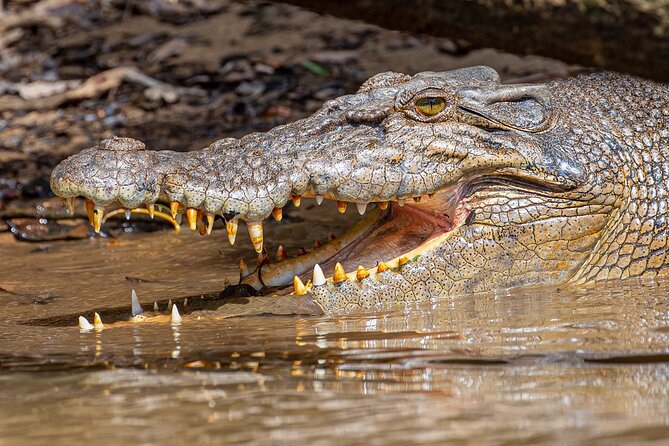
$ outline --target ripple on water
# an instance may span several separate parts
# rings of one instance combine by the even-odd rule
[[[225,248],[195,235],[132,234],[114,240],[53,243],[49,249],[34,252],[34,246],[0,239],[0,255],[8,264],[0,278],[1,297],[6,303],[0,323],[0,444],[54,445],[87,442],[98,444],[202,444],[241,443],[280,444],[443,444],[445,439],[462,444],[564,444],[571,443],[612,444],[663,443],[669,436],[669,290],[664,283],[611,284],[579,290],[550,288],[517,290],[502,294],[447,298],[406,309],[366,315],[268,317],[188,320],[177,328],[166,324],[145,324],[88,333],[67,325],[35,326],[17,322],[74,313],[81,309],[129,306],[130,289],[136,288],[143,306],[155,300],[218,291],[224,276],[237,276],[232,258],[245,254],[244,248]],[[46,289],[55,296],[37,305],[30,299]]]

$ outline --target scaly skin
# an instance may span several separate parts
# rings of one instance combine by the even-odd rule
[[[64,161],[52,172],[52,190],[63,198],[85,196],[101,207],[117,201],[127,209],[164,200],[237,221],[260,222],[295,196],[323,196],[330,199],[356,203],[393,202],[387,217],[397,234],[408,234],[420,241],[408,243],[381,232],[356,240],[356,244],[372,243],[394,258],[385,272],[368,267],[369,276],[337,283],[329,279],[306,290],[326,311],[363,308],[528,285],[620,279],[658,274],[667,264],[667,181],[669,177],[669,87],[623,75],[601,73],[540,85],[503,85],[490,67],[475,67],[447,72],[415,74],[382,73],[369,79],[357,93],[329,101],[315,114],[300,121],[239,139],[223,139],[198,152],[145,151],[139,142],[126,139],[109,140]],[[420,113],[415,100],[424,97],[445,99],[445,109],[432,117]],[[261,283],[288,284],[284,276],[265,271]],[[295,261],[284,268],[303,275],[307,267]],[[410,221],[429,222],[421,235]],[[375,255],[356,250],[363,265]],[[420,203],[398,206],[406,199],[424,196]],[[320,262],[335,261],[330,254],[321,259],[312,254]],[[400,266],[400,253],[411,260]]]

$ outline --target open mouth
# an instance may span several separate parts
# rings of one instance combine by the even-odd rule
[[[250,239],[260,257],[256,269],[251,271],[243,261],[240,267],[240,283],[248,285],[259,291],[270,289],[280,293],[296,292],[300,295],[300,290],[292,288],[298,276],[301,284],[313,279],[314,268],[317,264],[326,281],[342,282],[346,280],[362,280],[371,275],[401,266],[438,243],[440,239],[467,222],[470,213],[465,196],[467,186],[463,183],[442,189],[432,194],[391,201],[356,203],[337,200],[333,197],[321,196],[306,193],[301,196],[293,196],[292,203],[298,207],[303,199],[314,199],[319,205],[325,200],[336,201],[340,213],[344,213],[349,206],[356,209],[363,217],[339,237],[330,237],[327,242],[308,252],[304,251],[289,259],[280,249],[275,259],[270,260],[263,247],[262,222],[247,222]],[[95,205],[90,199],[86,199],[86,208],[91,223],[97,231],[104,222],[111,217],[122,214],[129,218],[132,213],[143,214],[168,220],[179,230],[182,216],[186,218],[188,226],[204,235],[211,233],[215,216],[192,208],[184,208],[178,201],[167,204],[148,204],[145,209],[116,209],[106,213],[103,208]],[[239,217],[224,214],[228,237],[231,243],[235,242],[239,224]],[[282,209],[278,208],[272,213],[276,220],[282,220]],[[73,210],[74,198],[65,199],[68,207]]]
[[[286,286],[294,283],[295,276],[300,277],[300,283],[307,283],[313,279],[314,269],[316,264],[325,275],[314,280],[339,282],[350,280],[362,280],[371,275],[398,267],[417,256],[436,244],[438,240],[466,222],[470,214],[464,194],[465,186],[456,185],[431,194],[400,201],[374,202],[368,204],[337,202],[340,213],[344,213],[348,205],[354,205],[363,217],[341,236],[335,238],[309,252],[293,258],[282,258],[280,252],[276,262],[270,262],[267,257],[259,262],[257,269],[251,272],[242,268],[242,282],[256,289],[270,288],[299,293],[299,287]],[[306,193],[302,198],[311,198]],[[317,201],[322,202],[321,197],[317,197]]]
[[[315,286],[329,282],[360,281],[389,269],[397,268],[441,244],[461,226],[473,224],[476,217],[474,209],[480,207],[489,198],[511,193],[520,196],[550,196],[562,192],[570,187],[515,170],[502,172],[498,169],[495,173],[479,172],[428,194],[384,201],[373,198],[367,203],[341,201],[337,196],[315,195],[309,189],[301,195],[292,195],[292,203],[298,207],[303,200],[314,199],[319,205],[325,200],[335,201],[341,214],[349,207],[355,208],[363,217],[341,236],[330,238],[309,252],[301,250],[296,257],[289,258],[280,248],[275,259],[270,260],[264,249],[263,221],[249,221],[240,214],[217,214],[226,221],[226,232],[231,243],[235,243],[240,221],[245,219],[251,242],[259,255],[257,265],[252,271],[244,262],[240,261],[240,283],[264,294],[268,292],[304,294],[308,291],[310,279]],[[211,233],[216,215],[186,206],[178,201],[146,204],[146,208],[117,209],[105,214],[104,207],[87,198],[85,207],[96,232],[107,218],[119,214],[141,213],[170,220],[176,228],[180,228],[180,218],[185,217],[190,230],[197,230],[203,235]],[[281,221],[283,208],[276,208],[269,214]],[[65,198],[68,207],[73,210],[74,198]],[[163,202],[166,198],[162,193],[158,200]]]

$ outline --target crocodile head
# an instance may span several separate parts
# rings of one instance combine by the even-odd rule
[[[425,72],[412,76],[389,72],[376,75],[364,83],[357,93],[326,102],[318,112],[303,120],[238,139],[221,139],[201,151],[184,153],[146,150],[141,142],[123,138],[110,139],[65,160],[52,172],[51,187],[62,198],[82,196],[89,199],[94,222],[99,222],[105,206],[115,203],[130,209],[161,202],[184,209],[192,227],[208,227],[216,216],[223,216],[233,242],[239,221],[245,221],[257,252],[262,252],[262,221],[270,216],[280,217],[283,205],[307,198],[336,200],[342,211],[350,204],[366,215],[348,233],[300,257],[267,264],[245,275],[244,282],[258,289],[297,284],[296,294],[308,293],[327,310],[368,307],[386,303],[408,302],[446,294],[463,294],[526,285],[567,281],[586,262],[619,198],[611,190],[609,178],[595,173],[573,149],[578,141],[570,136],[557,96],[550,85],[503,85],[492,68],[475,67],[446,72]],[[302,283],[313,277],[312,284],[303,289]]]

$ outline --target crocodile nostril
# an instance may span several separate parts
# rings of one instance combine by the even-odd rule
[[[115,151],[141,151],[145,150],[145,144],[138,140],[132,139],[134,138],[118,137],[114,136],[114,137],[106,139],[101,142],[98,147],[102,150]]]

